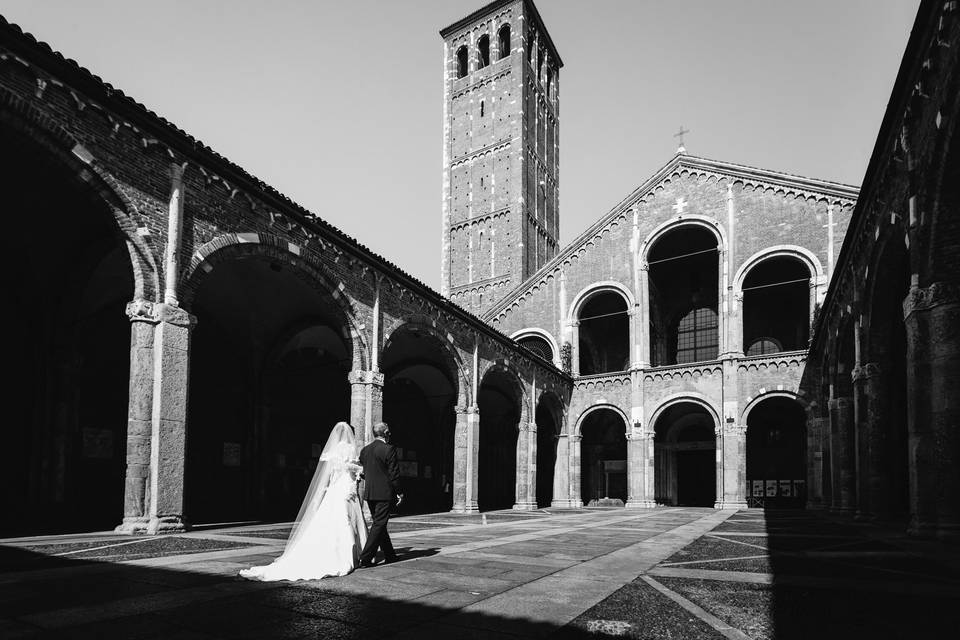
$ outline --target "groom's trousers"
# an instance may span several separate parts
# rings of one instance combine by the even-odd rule
[[[366,543],[360,555],[359,562],[372,562],[377,552],[378,548],[383,550],[385,559],[389,562],[397,558],[387,531],[387,526],[392,500],[366,500],[372,516],[372,523]]]

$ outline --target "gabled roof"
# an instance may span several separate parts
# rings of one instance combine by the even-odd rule
[[[678,153],[672,159],[565,247],[549,262],[529,278],[510,291],[503,299],[485,312],[481,317],[488,322],[493,320],[530,288],[538,283],[548,274],[557,270],[573,254],[608,225],[672,174],[685,169],[715,173],[743,182],[767,185],[776,189],[828,200],[854,202],[860,193],[857,187],[840,183],[795,175]]]

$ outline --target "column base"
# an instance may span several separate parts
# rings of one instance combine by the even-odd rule
[[[469,503],[466,505],[454,505],[450,512],[450,513],[463,514],[468,514],[479,513],[479,506],[475,503]]]
[[[535,510],[539,508],[536,502],[528,502],[518,502],[513,505],[511,509],[517,510],[521,510],[526,511]]]
[[[180,533],[188,530],[189,526],[181,516],[177,515],[171,516],[151,517],[147,527],[146,534],[153,535],[171,533]]]
[[[656,502],[651,500],[628,500],[626,504],[625,503],[625,508],[632,509],[630,508],[646,509],[650,509],[655,508],[658,506]]]
[[[745,501],[718,501],[714,503],[714,508],[719,510],[746,509],[749,507]]]
[[[578,508],[582,507],[582,502],[578,500],[566,499],[561,499],[559,500],[552,500],[550,507],[553,508]]]
[[[126,516],[121,524],[114,528],[114,532],[118,534],[129,535],[147,534],[149,525],[149,518],[145,516]]]

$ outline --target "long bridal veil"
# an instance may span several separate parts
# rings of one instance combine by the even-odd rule
[[[353,431],[350,425],[345,422],[337,422],[326,442],[307,492],[295,521],[283,552],[284,556],[302,541],[303,534],[311,529],[310,525],[333,479],[339,474],[347,472],[347,463],[357,455]]]

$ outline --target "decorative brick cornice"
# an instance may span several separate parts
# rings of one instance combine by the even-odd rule
[[[680,379],[686,376],[693,378],[696,377],[705,377],[715,375],[722,375],[723,367],[722,363],[718,362],[708,362],[689,365],[673,365],[666,367],[660,367],[644,370],[644,380],[654,382],[667,381],[675,379]]]

